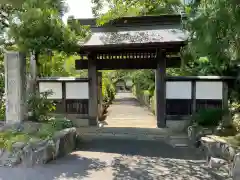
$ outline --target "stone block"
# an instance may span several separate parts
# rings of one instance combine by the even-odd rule
[[[233,163],[232,170],[231,173],[232,171],[232,176],[233,180],[239,180],[240,178],[240,153],[237,153],[234,158]]]
[[[211,168],[220,168],[222,166],[227,164],[227,161],[223,159],[211,157],[208,163],[208,166]]]
[[[70,128],[68,129],[67,129],[57,133],[54,137],[53,139],[56,141],[58,138],[59,142],[58,151],[58,156],[63,156],[67,154],[73,150],[74,149],[75,149],[76,130],[76,128]]]
[[[32,167],[35,165],[44,164],[54,159],[59,156],[63,156],[69,153],[75,149],[76,143],[76,129],[74,128],[68,128],[70,129],[65,129],[56,133],[55,134],[53,138],[54,139],[42,140],[32,140],[27,144],[20,142],[13,144],[13,148],[11,152],[8,151],[3,149],[0,149],[0,165],[5,166],[13,166],[17,165],[25,167]]]

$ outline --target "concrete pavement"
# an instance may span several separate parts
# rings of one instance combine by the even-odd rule
[[[124,93],[117,93],[115,99],[108,109],[108,115],[105,121],[107,123],[103,126],[106,127],[128,127],[147,128],[155,128],[157,127],[156,118],[146,107],[142,106],[132,93],[126,93],[128,92]]]
[[[226,180],[226,177],[217,176],[209,169],[202,167],[205,161],[201,153],[189,148],[175,148],[163,142],[149,141],[123,140],[95,140],[82,145],[82,148],[61,159],[54,161],[47,165],[31,168],[0,168],[0,180],[222,180]]]

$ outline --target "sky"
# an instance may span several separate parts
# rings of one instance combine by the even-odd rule
[[[92,6],[91,1],[92,0],[65,0],[69,7],[69,12],[65,14],[64,19],[64,21],[66,21],[68,17],[69,16],[73,15],[76,18],[92,18],[93,16],[91,9]]]

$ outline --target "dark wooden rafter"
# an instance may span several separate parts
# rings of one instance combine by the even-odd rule
[[[110,59],[98,59],[96,63],[97,63],[97,69],[100,70],[109,70],[128,69],[156,69],[157,65],[157,63],[156,59],[147,59],[149,60],[143,59],[129,59],[125,61],[126,60]],[[168,68],[172,67],[180,67],[181,63],[181,59],[178,57],[170,57],[172,58],[167,58],[167,66]],[[75,62],[75,66],[76,70],[87,69],[88,69],[88,60],[76,60]]]
[[[156,49],[150,49],[141,51],[137,51],[132,49],[129,50],[115,51],[108,53],[104,51],[96,53],[96,57],[97,69],[100,70],[105,70],[130,69],[155,69],[157,66],[156,53]],[[171,54],[167,54],[166,59],[167,67],[180,67],[181,63],[181,58],[177,55]],[[88,59],[87,55],[83,55],[80,57],[82,58],[75,61],[75,67],[77,70],[84,69],[88,69],[88,63],[87,59]]]

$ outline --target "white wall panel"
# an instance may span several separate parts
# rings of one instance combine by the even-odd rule
[[[192,90],[191,83],[190,81],[170,81],[166,82],[166,98],[169,99],[191,99]]]
[[[66,82],[66,99],[87,99],[89,98],[88,83],[89,82]]]
[[[62,99],[62,83],[58,82],[39,82],[39,89],[40,93],[43,92],[47,91],[52,90],[53,94],[48,97],[50,99]]]
[[[196,99],[222,99],[222,91],[223,87],[221,86],[223,86],[222,82],[206,81],[204,82],[196,82]]]

